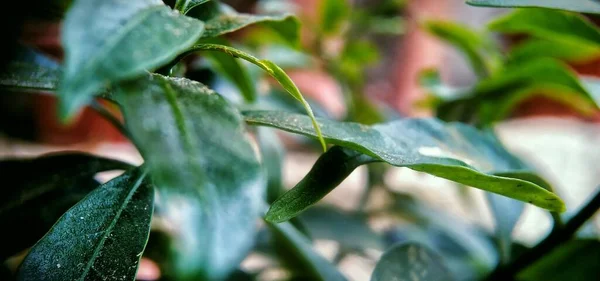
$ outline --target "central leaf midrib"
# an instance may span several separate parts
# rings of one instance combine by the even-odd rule
[[[99,256],[100,251],[107,238],[112,234],[112,231],[116,225],[122,213],[130,202],[133,196],[138,189],[141,185],[146,176],[146,173],[143,173],[135,183],[133,187],[128,194],[123,203],[115,215],[114,219],[113,219],[96,246],[93,253],[85,267],[79,280],[83,281],[93,266],[96,260]]]

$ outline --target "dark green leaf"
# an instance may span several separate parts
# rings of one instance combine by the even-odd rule
[[[275,15],[259,15],[239,13],[229,6],[216,1],[212,1],[202,6],[202,10],[199,9],[189,16],[195,17],[205,22],[205,30],[201,38],[209,38],[216,37],[239,30],[254,24],[263,24],[271,28],[289,41],[294,45],[299,44],[300,34],[300,24],[297,18],[291,14]]]
[[[288,254],[292,255],[310,271],[311,279],[308,280],[333,281],[345,281],[346,279],[331,263],[321,256],[314,252],[310,241],[297,230],[288,222],[277,224],[268,224],[270,228],[276,235],[282,239]]]
[[[160,0],[107,0],[105,1],[77,1],[68,13],[62,31],[62,42],[65,49],[65,68],[59,92],[61,99],[61,116],[66,117],[71,116],[79,107],[83,105],[99,90],[108,83],[120,81],[142,75],[148,70],[152,70],[172,60],[180,53],[195,43],[203,31],[203,22],[184,16],[172,10]]]
[[[498,50],[495,49],[493,44],[482,34],[457,23],[445,21],[428,21],[425,25],[426,29],[432,34],[454,46],[465,55],[477,75],[484,77],[489,75],[498,67],[500,54]]]
[[[117,161],[79,153],[65,153],[61,154],[52,154],[32,159],[16,159],[0,161],[0,169],[2,176],[3,187],[0,191],[0,223],[6,231],[2,231],[5,240],[10,242],[3,245],[0,251],[0,261],[30,247],[38,241],[66,211],[93,190],[100,185],[93,178],[96,173],[109,170],[124,170],[132,167],[127,164]]]
[[[354,214],[342,211],[336,208],[323,206],[316,206],[307,210],[299,218],[304,224],[313,239],[317,239],[330,240],[339,242],[342,247],[352,249],[365,249],[369,248],[383,250],[383,241],[382,237],[373,231],[369,226],[366,219]]]
[[[326,144],[324,140],[319,126],[314,116],[312,109],[290,77],[278,66],[271,61],[259,59],[249,54],[228,46],[216,44],[197,44],[181,56],[184,56],[195,51],[216,51],[224,53],[236,58],[241,58],[261,68],[271,76],[295,99],[301,103],[310,118],[319,141],[321,144],[324,151],[326,150]]]
[[[50,91],[52,92],[56,90],[61,73],[60,67],[58,63],[28,48],[20,48],[18,52],[15,56],[0,72],[0,86],[12,89],[34,91]]]
[[[159,192],[157,213],[167,224],[167,232],[173,236],[172,257],[177,280],[218,280],[224,278],[237,267],[252,246],[254,233],[264,197],[265,184],[258,160],[243,129],[243,120],[238,112],[220,96],[202,84],[183,78],[171,78],[152,74],[119,86],[117,98],[121,105],[134,142],[144,157]]]
[[[538,9],[520,9],[490,23],[489,28],[495,31],[507,33],[515,33],[532,35],[532,36],[557,42],[564,42],[581,45],[587,47],[600,48],[600,29],[583,16],[573,13],[559,11]]]
[[[192,9],[195,7],[207,2],[211,0],[177,0],[174,7],[175,9],[180,11],[182,14],[186,14]]]
[[[485,6],[509,8],[518,7],[539,7],[544,8],[565,10],[586,13],[593,13],[597,14],[600,13],[600,3],[594,0],[518,0],[467,0],[467,4],[478,6]]]
[[[379,161],[379,160],[356,151],[338,146],[334,146],[320,157],[306,176],[292,189],[277,199],[271,206],[265,218],[266,220],[274,222],[280,222],[288,220],[296,216],[323,198],[343,181],[356,168],[361,165]]]
[[[334,34],[338,32],[344,23],[348,18],[350,14],[351,8],[350,4],[345,0],[324,0],[320,2],[319,12],[320,16],[320,28],[322,33],[328,35]]]
[[[408,280],[431,281],[448,281],[453,280],[445,266],[440,256],[420,244],[411,243],[397,245],[386,251],[378,262],[371,277],[371,281]]]
[[[526,269],[518,275],[518,280],[529,281],[536,281],[540,280],[549,281],[580,280],[596,280],[600,274],[600,269],[598,266],[600,263],[600,241],[596,240],[572,240],[561,246]]]
[[[521,161],[510,154],[492,134],[485,134],[467,125],[456,123],[444,123],[435,119],[406,119],[378,125],[368,126],[355,123],[345,123],[328,120],[319,119],[325,139],[334,144],[348,147],[395,166],[406,167],[419,171],[530,203],[543,208],[561,212],[565,210],[564,204],[558,196],[531,182],[497,175],[503,173],[521,171],[527,173],[528,169]],[[281,112],[254,111],[245,113],[246,121],[251,124],[275,127],[291,132],[315,137],[310,119],[306,116]],[[301,202],[286,210],[285,214],[294,214],[306,207]],[[300,185],[305,189],[310,185]]]
[[[152,185],[146,180],[146,176],[138,168],[114,179],[98,188],[64,214],[52,228],[31,250],[21,265],[18,275],[19,280],[135,280],[138,265],[148,238],[153,210],[153,201],[154,193]]]

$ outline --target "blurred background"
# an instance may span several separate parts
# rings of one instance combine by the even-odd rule
[[[370,124],[408,117],[436,116],[449,121],[460,121],[492,127],[509,150],[534,167],[554,185],[557,193],[565,200],[568,210],[566,217],[579,208],[596,189],[600,175],[600,112],[576,110],[564,102],[549,98],[543,93],[533,94],[513,105],[507,114],[484,123],[481,116],[472,117],[481,105],[466,104],[459,118],[441,114],[443,101],[437,92],[450,93],[469,88],[486,79],[463,51],[443,38],[443,29],[435,28],[449,22],[483,35],[502,54],[527,39],[527,35],[501,35],[485,31],[487,23],[511,10],[470,7],[461,0],[354,0],[342,1],[300,0],[223,0],[238,12],[263,14],[284,12],[297,15],[302,23],[300,45],[291,44],[271,29],[261,26],[246,28],[229,36],[230,43],[259,57],[272,60],[286,70],[321,117]],[[479,233],[493,233],[495,225],[483,192],[403,168],[380,167],[375,165],[358,169],[326,198],[314,212],[325,212],[332,215],[352,213],[358,208],[373,210],[392,204],[401,204],[397,212],[409,216],[368,216],[368,226],[389,243],[410,239],[426,240],[440,251],[462,259],[466,249],[483,268],[497,260],[489,240],[478,238]],[[143,161],[134,147],[94,110],[87,109],[70,125],[61,124],[55,117],[56,102],[53,96],[43,93],[31,95],[0,95],[0,157],[32,156],[59,150],[80,150],[137,163]],[[52,14],[42,7],[25,15],[11,14],[10,8],[3,11],[3,35],[7,41],[19,43],[13,53],[5,53],[2,62],[19,52],[22,46],[27,46],[50,65],[57,64],[63,56],[60,40],[61,9]],[[240,97],[240,89],[212,58],[199,55],[186,59],[181,75],[206,83],[243,108],[281,108],[302,112],[300,108],[256,68],[244,64],[250,76],[258,82],[253,86],[261,97],[255,105],[244,105]],[[348,245],[327,237],[327,229],[307,213],[307,224],[323,239],[315,239],[317,250],[336,263],[351,280],[367,280],[383,247],[369,247],[358,254],[346,250]],[[283,148],[282,177],[285,188],[291,188],[308,172],[320,154],[314,143],[304,138],[277,132]],[[551,214],[528,204],[513,233],[514,240],[524,247],[532,246],[550,232],[552,224]],[[564,61],[572,71],[591,79],[600,76],[600,54],[596,53],[581,59]],[[259,268],[269,261],[254,253],[242,265],[246,268]],[[600,220],[596,219],[578,235],[597,237]],[[360,230],[352,230],[346,233],[349,241],[365,241],[370,234],[360,234]],[[146,280],[153,280],[151,266],[140,269],[140,274],[148,273]],[[490,52],[490,64],[503,64],[505,58],[497,58]],[[352,222],[340,219],[341,229],[352,228]],[[118,108],[107,102],[107,107],[118,115]],[[452,270],[461,271],[461,263],[457,262]],[[365,189],[372,193],[365,202]],[[478,274],[465,272],[465,279]],[[264,273],[277,276],[278,271]]]

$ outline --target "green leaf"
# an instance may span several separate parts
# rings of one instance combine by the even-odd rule
[[[65,49],[65,67],[59,91],[61,100],[60,113],[63,118],[71,116],[99,90],[109,83],[134,78],[159,67],[175,58],[178,54],[194,44],[203,32],[203,22],[184,16],[172,10],[160,0],[108,0],[106,1],[77,1],[68,13],[62,29],[62,43]]]
[[[366,249],[368,248],[382,250],[384,249],[383,242],[383,238],[372,230],[369,226],[366,217],[362,217],[352,213],[346,212],[330,206],[316,206],[309,209],[299,217],[301,221],[305,226],[313,239],[329,240],[339,242],[342,247],[350,249]]]
[[[326,35],[331,35],[337,33],[341,28],[343,24],[348,18],[350,14],[351,8],[350,4],[345,0],[324,0],[320,2],[319,13],[320,22],[319,26],[322,33]]]
[[[300,22],[293,14],[271,15],[260,15],[239,13],[229,6],[218,1],[212,1],[203,5],[201,9],[197,9],[189,15],[205,22],[205,30],[201,38],[212,38],[236,31],[254,24],[260,24],[265,25],[273,30],[293,44],[298,46],[300,38]]]
[[[221,52],[207,52],[205,55],[212,63],[215,67],[217,71],[237,86],[242,95],[247,102],[252,102],[256,101],[257,97],[255,82],[252,79],[245,66],[233,57]],[[227,41],[219,38],[213,38],[210,43],[216,43],[222,45],[228,45]]]
[[[310,241],[304,236],[289,222],[283,222],[285,223],[276,224],[268,223],[269,228],[285,243],[281,246],[287,250],[289,255],[296,257],[307,269],[312,278],[309,280],[332,281],[345,281],[346,279],[331,263],[321,256],[314,252]]]
[[[174,9],[178,10],[179,11],[183,14],[187,14],[189,11],[195,7],[210,1],[211,0],[177,0],[175,4]]]
[[[377,159],[356,151],[338,146],[334,146],[320,157],[309,172],[295,187],[278,198],[271,206],[265,218],[267,221],[276,222],[282,222],[294,217],[316,203],[324,197],[342,182],[345,178],[349,176],[354,169],[361,165],[380,161]]]
[[[462,25],[453,22],[443,21],[427,21],[424,26],[430,33],[454,46],[463,53],[468,60],[477,75],[481,77],[485,77],[491,74],[498,67],[500,54],[494,47],[491,41],[482,34]]]
[[[412,243],[407,243],[394,246],[386,251],[378,262],[370,279],[372,281],[405,280],[434,281],[448,281],[453,280],[449,273],[440,256],[420,244]]]
[[[184,78],[170,78],[155,74],[151,74],[136,80],[121,84],[117,90],[117,99],[120,103],[134,142],[142,155],[159,192],[157,214],[166,224],[166,230],[173,238],[172,257],[177,280],[218,280],[225,277],[238,266],[253,244],[253,237],[264,199],[265,183],[257,157],[244,130],[242,116],[219,95],[201,84]]]
[[[16,254],[35,244],[65,212],[90,192],[100,185],[93,179],[96,173],[109,170],[124,170],[132,167],[127,164],[118,161],[80,153],[62,153],[45,155],[38,158],[28,159],[13,159],[0,161],[0,169],[4,188],[0,189],[0,224],[9,231],[4,231],[3,236],[9,243],[5,243],[0,251],[0,261]]]
[[[600,46],[600,29],[583,16],[573,13],[559,11],[538,9],[520,9],[494,21],[489,24],[490,29],[498,32],[526,34],[539,38],[550,40],[556,42],[563,42],[585,46],[599,48]]]
[[[52,92],[56,90],[61,73],[60,65],[52,60],[28,48],[19,48],[18,52],[12,60],[6,64],[0,72],[0,86],[5,87],[10,89],[32,91],[48,91]]]
[[[470,92],[466,92],[462,97],[456,97],[438,107],[438,117],[447,120],[458,120],[463,121],[478,120],[478,125],[485,126],[508,117],[515,107],[523,101],[535,96],[544,96],[569,106],[582,114],[587,115],[594,113],[598,108],[599,104],[578,79],[575,73],[564,64],[554,59],[545,58],[509,65],[501,71],[477,84]]]
[[[153,210],[153,201],[154,193],[152,185],[145,179],[145,175],[138,168],[116,178],[98,188],[64,214],[52,228],[31,250],[21,265],[18,275],[18,280],[134,280],[139,262],[148,238]]]
[[[477,6],[512,8],[517,7],[534,7],[554,9],[564,10],[585,13],[589,13],[596,14],[600,13],[600,3],[594,0],[567,0],[569,1],[561,0],[466,0],[467,4]]]
[[[435,119],[407,119],[371,126],[366,126],[361,124],[318,119],[323,129],[323,135],[330,143],[350,148],[379,160],[395,166],[406,167],[470,186],[507,196],[519,200],[531,203],[542,208],[561,212],[565,210],[565,205],[556,195],[531,182],[497,175],[502,173],[522,171],[531,173],[521,161],[510,154],[493,135],[481,132],[467,125],[456,123],[444,123]],[[282,112],[252,111],[244,113],[246,120],[249,124],[275,127],[294,133],[315,137],[315,133],[311,129],[311,121],[307,116]],[[302,210],[299,205],[284,212],[292,214]],[[310,188],[309,182],[299,185],[302,188]],[[282,216],[275,221],[284,220]]]
[[[181,55],[180,58],[196,51],[216,51],[224,53],[236,58],[241,58],[261,68],[271,76],[294,98],[301,103],[310,118],[319,141],[321,144],[324,151],[326,150],[326,143],[322,136],[321,130],[315,118],[311,107],[302,95],[297,87],[291,79],[281,68],[270,61],[259,59],[251,55],[231,47],[217,44],[199,44],[194,46]]]
[[[545,280],[550,281],[577,280],[596,280],[600,273],[598,266],[600,263],[600,241],[596,240],[571,240],[545,256],[518,274],[518,280],[529,281]]]
[[[511,63],[516,64],[524,61],[537,59],[545,57],[549,57],[576,63],[581,63],[588,62],[597,58],[600,57],[600,46],[588,44],[582,44],[578,42],[564,41],[555,41],[540,39],[530,39],[523,43],[518,45],[511,50],[509,54]]]

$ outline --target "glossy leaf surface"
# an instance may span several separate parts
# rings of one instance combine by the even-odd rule
[[[173,78],[152,74],[137,80],[122,84],[118,90],[118,100],[122,106],[125,118],[136,145],[145,159],[151,175],[159,191],[157,214],[165,223],[166,232],[173,237],[172,256],[177,280],[220,280],[235,269],[251,248],[261,205],[264,200],[264,178],[256,155],[244,130],[241,115],[220,96],[202,84],[183,78]]]
[[[61,154],[50,154],[30,159],[12,159],[0,161],[0,174],[2,175],[3,187],[0,191],[0,222],[7,230],[3,235],[10,243],[5,244],[0,251],[0,259],[4,259],[30,247],[38,241],[65,212],[101,184],[94,180],[94,175],[99,172],[111,170],[123,170],[131,168],[129,165],[115,160],[97,157],[87,154],[70,152]]]
[[[510,154],[492,134],[486,134],[466,125],[458,123],[445,123],[435,119],[407,119],[371,126],[367,126],[355,123],[343,123],[330,120],[319,119],[325,139],[334,144],[350,148],[395,166],[406,167],[419,171],[530,203],[540,207],[555,211],[565,211],[564,203],[554,194],[531,182],[497,175],[510,172],[528,172],[528,168],[521,161]],[[306,116],[281,112],[261,111],[250,111],[244,113],[247,122],[251,124],[275,127],[291,132],[315,137],[315,133],[311,129],[310,119]],[[270,216],[274,221],[280,221],[287,217],[282,215],[281,218]],[[300,208],[291,208],[286,212],[293,213],[301,210]],[[299,185],[305,188],[309,185]]]
[[[449,273],[440,256],[420,244],[409,243],[397,245],[386,251],[378,262],[371,277],[370,281],[406,280],[433,281],[449,281],[453,280]]]
[[[99,90],[108,83],[116,82],[142,75],[146,72],[157,68],[173,59],[181,52],[195,43],[203,31],[203,22],[184,16],[172,10],[160,0],[107,0],[105,1],[76,1],[68,13],[62,28],[62,43],[65,50],[65,66],[60,88],[61,107],[60,112],[63,117],[71,116]]]
[[[134,280],[139,262],[148,238],[153,210],[153,201],[154,193],[153,186],[147,181],[144,173],[138,168],[112,180],[98,188],[64,214],[52,228],[31,250],[21,265],[18,275],[19,280]]]

